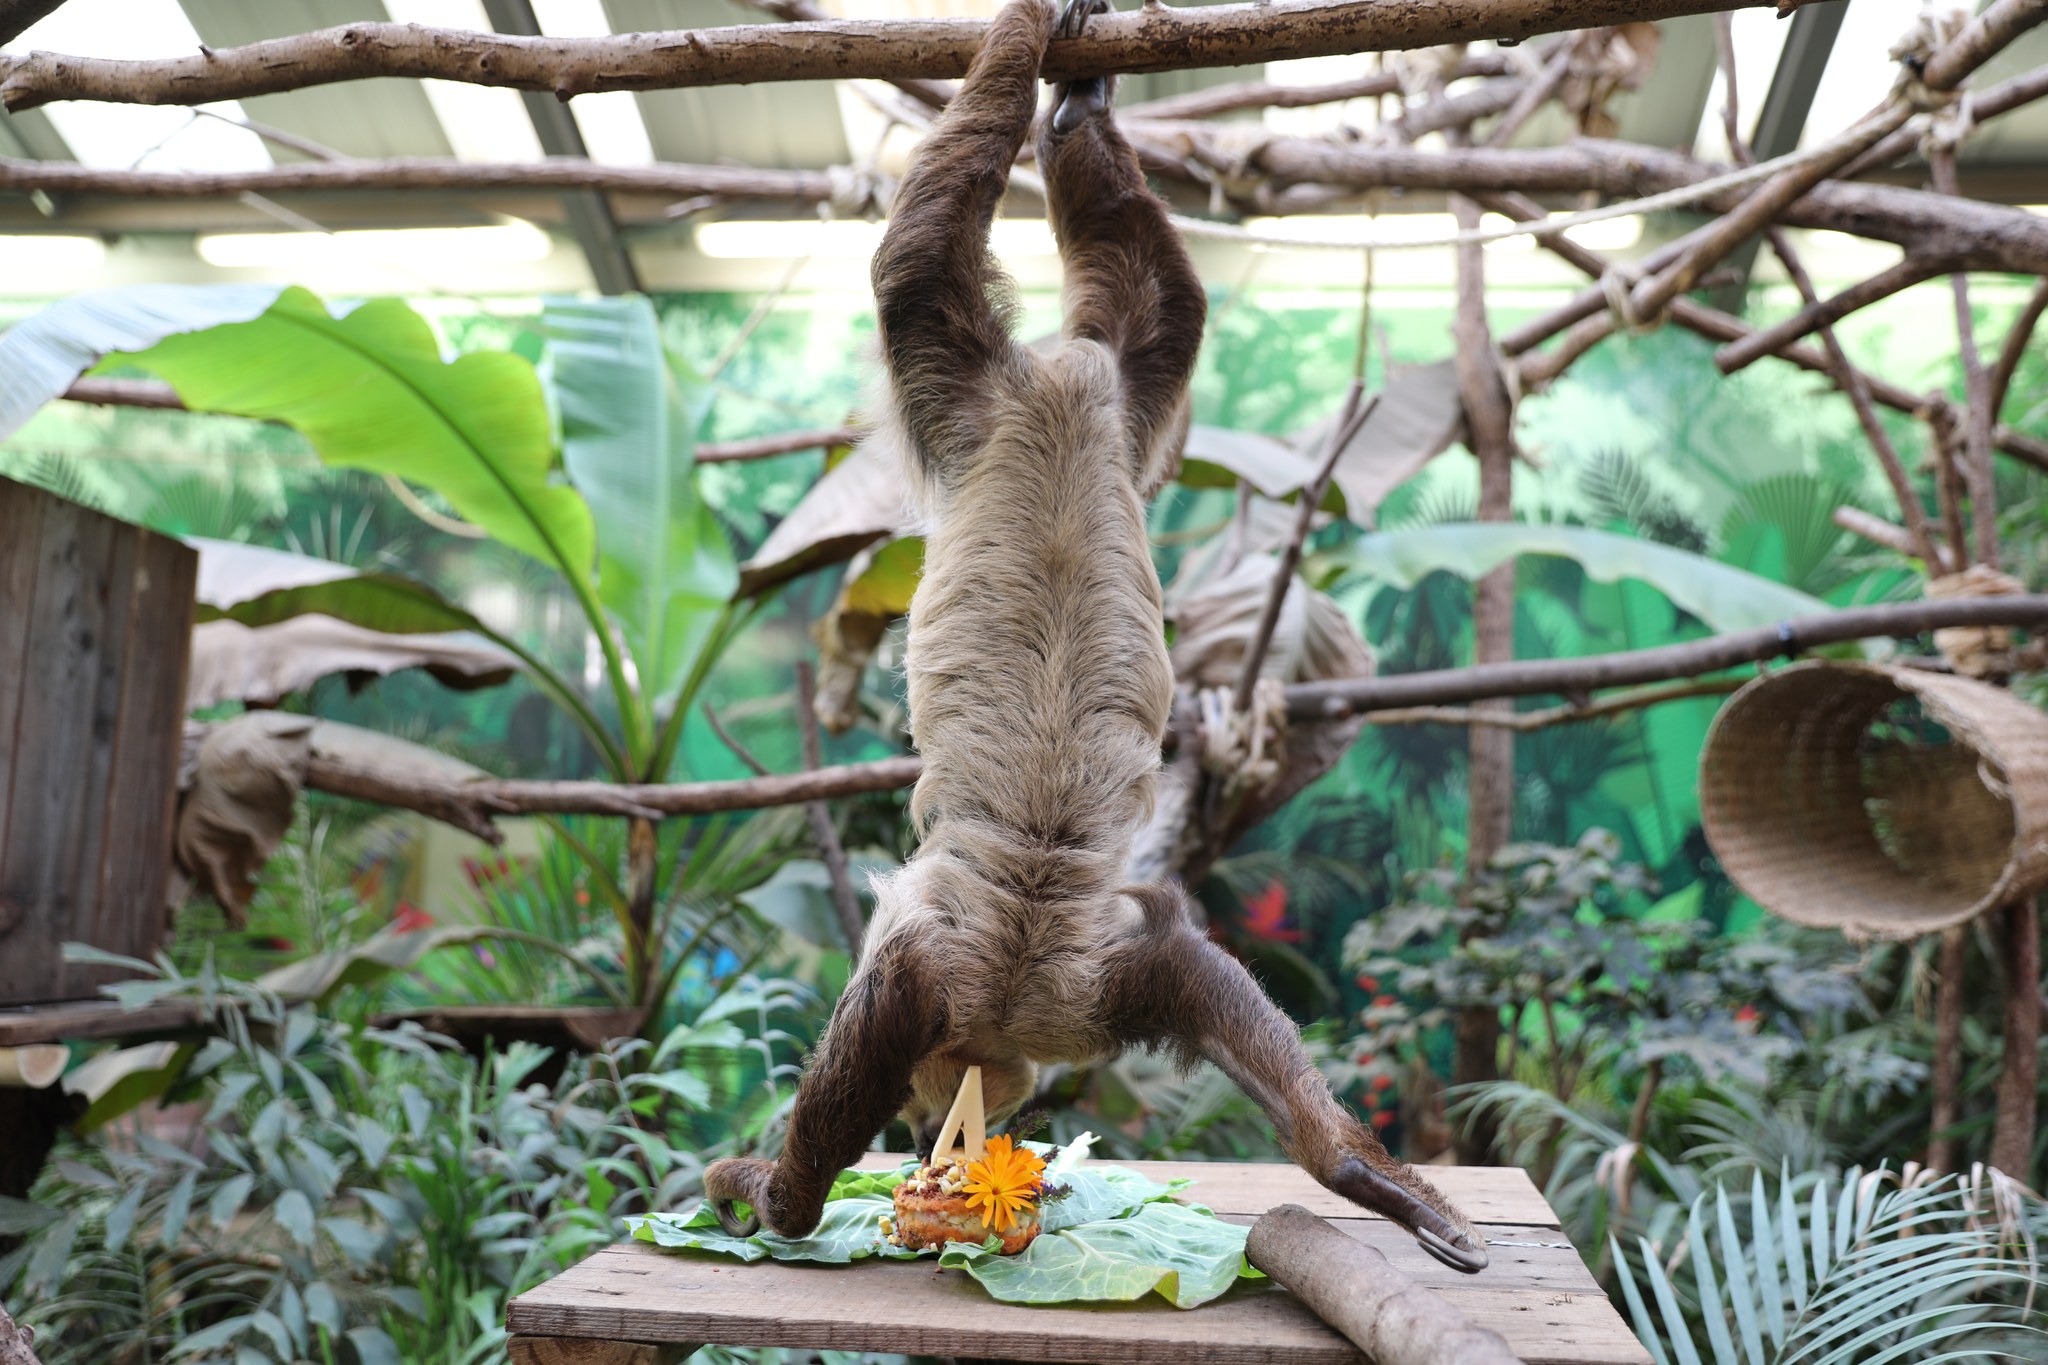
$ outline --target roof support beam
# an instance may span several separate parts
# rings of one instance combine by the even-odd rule
[[[608,295],[642,291],[639,277],[606,196],[594,189],[567,193],[562,197],[568,226],[584,255],[597,289]],[[588,159],[588,152],[568,103],[546,92],[526,89],[521,95],[543,151],[547,156]],[[541,31],[530,0],[482,0],[488,17],[497,33],[536,38]]]
[[[1821,78],[1849,8],[1847,0],[1802,5],[1795,13],[1750,141],[1756,160],[1771,160],[1795,151],[1802,137]],[[1722,261],[1721,269],[1734,275],[1712,295],[1713,307],[1741,315],[1749,280],[1763,238],[1754,234]]]

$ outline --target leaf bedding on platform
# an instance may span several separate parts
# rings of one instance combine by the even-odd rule
[[[1161,1184],[1120,1166],[1095,1166],[1062,1171],[1056,1178],[1068,1192],[1044,1204],[1041,1236],[1017,1256],[1000,1255],[993,1239],[979,1246],[956,1242],[937,1255],[941,1267],[963,1270],[1000,1301],[1029,1304],[1138,1300],[1155,1290],[1179,1308],[1194,1308],[1221,1295],[1240,1278],[1260,1275],[1244,1259],[1246,1228],[1223,1222],[1206,1208],[1172,1202],[1189,1180]],[[743,1239],[726,1234],[707,1205],[686,1214],[653,1214],[627,1220],[633,1237],[665,1248],[710,1251],[751,1262],[768,1258],[840,1265],[873,1257],[908,1261],[936,1254],[889,1245],[880,1221],[893,1213],[892,1192],[913,1168],[908,1164],[896,1171],[845,1171],[836,1179],[817,1230],[803,1239],[787,1239],[765,1229]]]

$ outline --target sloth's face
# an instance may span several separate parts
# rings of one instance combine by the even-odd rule
[[[971,1060],[951,1053],[929,1057],[914,1070],[912,1095],[900,1113],[913,1134],[919,1159],[928,1158]],[[1028,1060],[1018,1059],[997,1063],[981,1061],[985,1116],[991,1131],[1016,1114],[1035,1092],[1036,1066]]]

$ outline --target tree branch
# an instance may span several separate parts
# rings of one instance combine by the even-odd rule
[[[2025,306],[2006,333],[1999,356],[1991,374],[1988,395],[1989,420],[1996,423],[2021,359],[2043,313],[2048,310],[2048,278],[2037,283]]]
[[[694,458],[699,463],[743,462],[796,452],[855,444],[865,433],[862,429],[850,427],[801,431],[727,442],[705,443],[697,445]]]
[[[1333,475],[1336,462],[1377,405],[1378,395],[1364,399],[1362,381],[1353,379],[1329,431],[1315,475],[1299,494],[1295,527],[1277,563],[1252,636],[1248,645],[1231,701],[1234,713],[1249,714],[1262,665],[1319,507]]]
[[[551,92],[563,99],[583,93],[797,80],[944,78],[964,75],[992,20],[901,19],[732,26],[574,38],[523,37],[392,23],[357,23],[178,58],[126,61],[42,53],[0,59],[0,101],[13,113],[65,98],[152,104],[198,104],[373,77],[433,78]],[[1046,80],[1236,65],[1507,38],[1525,39],[1545,32],[1748,7],[1761,0],[1579,0],[1567,9],[1550,0],[1273,0],[1258,3],[1179,9],[1161,5],[1095,17],[1081,37],[1053,39],[1040,72]]]
[[[1925,563],[1931,575],[1962,566],[1949,563],[1929,529],[1924,510],[1896,449],[1878,417],[1866,382],[1850,362],[1831,325],[1823,325],[1817,329],[1831,378],[1837,389],[1847,397],[1900,507],[1911,552]],[[1808,307],[1816,306],[1819,300],[1814,284],[1785,231],[1773,224],[1766,229],[1766,237]]]
[[[851,955],[858,959],[862,944],[864,925],[857,896],[852,883],[846,855],[833,823],[830,810],[823,798],[806,802],[807,817],[830,882],[833,902]],[[822,738],[816,710],[815,676],[808,660],[798,660],[795,666],[799,726],[801,731],[804,763],[807,772],[822,771]]]
[[[2036,630],[2048,627],[2048,594],[1885,604],[1790,619],[1779,624],[1666,647],[1573,659],[1524,660],[1441,671],[1302,684],[1288,688],[1289,715],[1294,720],[1316,721],[1387,709],[1499,697],[1558,694],[1567,695],[1702,675],[1743,664],[1791,656],[1826,645],[1870,638],[1915,636],[1930,630],[1956,626],[2014,625]]]
[[[1933,279],[1955,268],[1947,257],[1910,252],[1897,263],[1825,300],[1808,305],[1791,318],[1758,330],[1715,353],[1715,365],[1724,374],[1733,374],[1766,355],[1844,317],[1914,285]]]
[[[1353,1239],[1301,1206],[1285,1203],[1263,1214],[1252,1226],[1245,1247],[1246,1258],[1297,1297],[1378,1365],[1428,1365],[1453,1360],[1463,1365],[1521,1365],[1521,1361],[1497,1332],[1475,1325],[1447,1299],[1393,1268],[1382,1253]]]
[[[1933,91],[1948,91],[1957,88],[1971,73],[2025,32],[2048,19],[2048,4],[2040,0],[1996,0],[1975,17],[1962,33],[1927,60],[1921,72],[1922,82]]]
[[[74,163],[0,158],[0,190],[111,194],[142,198],[227,198],[251,192],[269,194],[303,191],[419,189],[436,190],[489,190],[510,188],[585,189],[676,198],[711,195],[726,199],[784,199],[808,206],[832,198],[831,177],[825,172],[661,163],[642,166],[616,166],[568,156],[526,163],[475,163],[446,158],[352,159],[281,164],[254,170],[223,172],[161,172],[89,168]]]

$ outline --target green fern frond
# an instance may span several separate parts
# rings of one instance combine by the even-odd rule
[[[2041,1269],[2027,1228],[2040,1206],[2001,1178],[1981,1171],[1964,1180],[1851,1169],[1840,1180],[1784,1174],[1773,1200],[1756,1170],[1745,1196],[1731,1197],[1725,1184],[1695,1199],[1675,1249],[1668,1254],[1649,1238],[1640,1238],[1633,1261],[1612,1235],[1608,1246],[1621,1275],[1621,1295],[1637,1330],[1661,1365],[1886,1365],[1895,1361],[2030,1358],[2048,1341],[2031,1308],[2031,1289]],[[1737,1213],[1738,1201],[1749,1205],[1746,1234]],[[2021,1340],[2034,1349],[2021,1356],[2009,1344]]]

